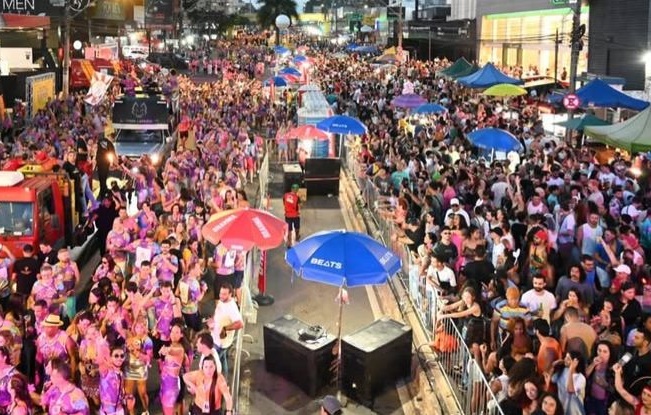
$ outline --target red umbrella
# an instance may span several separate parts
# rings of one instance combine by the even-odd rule
[[[285,79],[287,82],[292,83],[298,83],[300,82],[300,78],[297,76],[290,74],[281,74],[277,75]]]
[[[319,129],[312,125],[303,125],[290,129],[286,135],[287,138],[294,139],[305,140],[309,139],[316,140],[329,140],[329,135],[325,132]]]
[[[202,229],[203,238],[216,245],[222,243],[229,249],[242,250],[247,251],[255,247],[261,250],[267,250],[279,246],[283,241],[287,231],[287,224],[282,220],[262,210],[247,208],[240,208],[221,212],[214,214]]]

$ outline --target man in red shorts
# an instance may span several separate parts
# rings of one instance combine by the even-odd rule
[[[299,185],[294,183],[291,187],[291,191],[284,194],[283,198],[283,202],[285,214],[285,219],[288,226],[287,247],[291,247],[294,241],[298,241],[300,236],[300,219],[299,206],[300,200],[298,193]],[[291,236],[292,229],[295,233],[295,237],[293,242]]]

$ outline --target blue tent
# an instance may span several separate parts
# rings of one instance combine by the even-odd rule
[[[615,89],[600,79],[595,79],[590,82],[578,90],[575,94],[580,98],[581,106],[586,107],[590,105],[597,107],[604,107],[625,108],[640,111],[649,106],[648,102],[636,99],[625,94]]]
[[[512,78],[499,71],[493,64],[488,63],[478,71],[470,75],[456,79],[460,84],[469,88],[486,88],[503,83],[517,85],[523,84],[523,81],[515,78]]]
[[[374,54],[379,52],[379,49],[374,45],[367,45],[365,46],[361,46],[355,47],[355,48],[351,50],[356,53],[363,53]]]

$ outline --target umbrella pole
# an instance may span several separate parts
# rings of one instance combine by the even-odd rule
[[[342,155],[343,139],[343,134],[339,134],[339,149],[338,154],[340,159]]]
[[[337,385],[337,398],[345,407],[345,399],[343,395],[342,388],[342,366],[343,362],[342,355],[342,332],[343,310],[343,303],[344,285],[342,284],[339,289],[339,314],[338,318],[337,339],[337,377],[336,381]]]

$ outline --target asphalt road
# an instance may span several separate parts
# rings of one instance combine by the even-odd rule
[[[241,414],[259,415],[266,414],[291,415],[317,414],[319,409],[318,398],[326,394],[336,394],[336,388],[334,384],[326,388],[315,398],[307,396],[299,387],[284,379],[266,371],[263,338],[263,325],[289,314],[311,325],[321,325],[330,333],[337,334],[338,303],[334,302],[339,290],[335,287],[306,281],[297,276],[292,277],[292,272],[284,260],[285,248],[278,248],[268,253],[267,293],[273,295],[275,302],[272,306],[259,307],[256,324],[248,324],[244,330],[253,337],[253,343],[245,343],[244,347],[250,354],[249,358],[243,357],[240,400]],[[306,236],[318,231],[346,228],[342,212],[342,207],[337,197],[317,196],[309,198],[302,208],[301,221],[301,235]],[[347,335],[375,321],[378,316],[373,315],[368,295],[364,287],[348,289],[350,304],[345,306],[343,313],[342,336]],[[402,414],[401,403],[395,388],[390,386],[381,396],[377,397],[372,410],[349,399],[345,412],[347,415],[388,414]],[[280,165],[272,165],[273,180],[270,186],[272,213],[282,218],[283,213],[281,198],[283,192]]]

